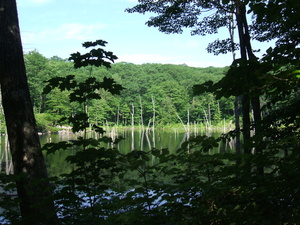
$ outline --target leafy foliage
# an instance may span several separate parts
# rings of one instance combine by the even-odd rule
[[[105,66],[106,68],[110,68],[111,64],[111,62],[114,62],[117,58],[112,52],[103,50],[102,48],[97,48],[99,49],[93,49],[88,53],[81,55],[79,52],[71,54],[71,57],[68,59],[73,61],[74,63],[74,67],[77,68],[86,67],[84,66],[92,65],[97,67],[101,66]],[[95,47],[98,45],[104,47],[107,43],[108,42],[102,40],[98,40],[94,42],[87,42],[83,43],[83,47],[87,48],[91,47]]]
[[[47,123],[45,120],[38,122],[47,124],[39,127],[41,131],[55,130],[58,124],[66,125],[70,125],[68,120],[60,121],[64,117],[68,117],[73,113],[82,112],[83,108],[78,102],[82,103],[88,100],[86,105],[88,110],[89,117],[92,124],[99,125],[105,123],[117,125],[129,125],[131,122],[131,116],[130,111],[133,105],[136,110],[134,117],[135,125],[141,125],[140,109],[143,109],[142,115],[145,126],[153,118],[153,108],[152,99],[155,99],[156,119],[156,124],[162,126],[168,124],[180,123],[177,113],[185,124],[188,120],[186,111],[190,110],[190,122],[204,122],[205,118],[204,109],[207,113],[210,107],[211,120],[213,124],[218,123],[217,111],[211,109],[219,107],[223,118],[230,118],[233,113],[233,107],[231,102],[223,98],[217,101],[210,97],[206,93],[198,97],[192,96],[192,85],[209,80],[217,81],[221,79],[227,68],[216,68],[212,67],[204,68],[194,68],[183,65],[170,65],[152,64],[136,65],[129,63],[119,63],[113,64],[109,70],[102,67],[89,66],[76,69],[72,68],[72,64],[67,61],[54,57],[50,59],[45,59],[46,65],[43,69],[42,73],[48,74],[53,73],[57,76],[52,78],[34,75],[29,66],[27,70],[33,74],[28,79],[39,79],[39,89],[42,93],[36,94],[35,86],[31,88],[32,99],[36,105],[35,109],[38,120],[40,119],[47,118]],[[26,62],[31,64],[30,59]],[[122,90],[118,84],[122,85]],[[72,93],[71,98],[68,96]]]

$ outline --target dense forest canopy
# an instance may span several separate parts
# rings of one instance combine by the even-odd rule
[[[88,102],[87,109],[91,122],[98,125],[131,125],[132,116],[131,115],[134,111],[134,121],[135,125],[141,125],[142,120],[146,127],[153,116],[153,102],[156,113],[156,123],[160,125],[175,124],[180,123],[179,116],[186,124],[188,120],[192,123],[202,123],[213,122],[217,123],[224,119],[232,119],[233,111],[233,105],[232,101],[224,98],[216,101],[212,94],[206,93],[199,96],[193,96],[192,85],[203,83],[209,80],[218,81],[224,76],[225,72],[228,68],[217,68],[213,67],[201,68],[189,67],[185,65],[157,64],[147,64],[137,65],[130,63],[122,62],[114,64],[110,69],[99,67],[86,67],[78,69],[74,69],[73,63],[58,57],[47,58],[37,51],[33,51],[24,55],[31,95],[40,131],[45,131],[52,126],[60,125],[58,122],[60,118],[68,116],[82,110],[81,106],[76,103],[70,103],[67,90],[62,92],[57,89],[52,90],[49,94],[44,94],[43,91],[49,79],[56,77],[65,77],[68,75],[75,75],[76,79],[83,80],[89,77],[93,76],[100,80],[106,76],[114,79],[117,83],[125,87],[120,96],[115,96],[104,90],[99,90],[102,98]]]

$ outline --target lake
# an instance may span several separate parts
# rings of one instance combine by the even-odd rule
[[[125,138],[117,144],[112,146],[111,142],[102,146],[108,148],[115,147],[122,153],[127,153],[133,150],[137,150],[148,151],[153,148],[161,149],[168,148],[171,153],[175,153],[182,143],[187,140],[188,136],[187,134],[168,130],[158,129],[153,133],[150,129],[148,133],[141,130],[131,130],[131,129],[115,131],[114,129],[106,134],[112,138],[121,137]],[[45,159],[48,169],[50,175],[57,175],[70,170],[69,164],[65,162],[65,158],[72,153],[70,150],[66,151],[62,150],[57,152],[54,154],[46,155]],[[76,140],[79,135],[68,132],[64,133],[54,134],[46,134],[40,135],[40,139],[42,146],[46,143],[56,143],[62,141]],[[0,165],[1,172],[8,172],[12,168],[10,155],[5,144],[5,136],[1,136]],[[233,142],[221,143],[219,147],[214,149],[212,153],[221,152],[232,152],[234,144]],[[219,132],[213,132],[205,135],[217,137],[222,134]],[[89,137],[95,137],[95,133],[88,133]],[[195,136],[195,133],[190,133],[189,136]],[[197,135],[203,135],[203,133]]]

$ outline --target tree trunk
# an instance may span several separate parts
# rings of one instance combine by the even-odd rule
[[[250,103],[249,96],[245,94],[245,95],[242,96],[242,112],[243,118],[242,116],[243,126],[243,131],[244,147],[244,153],[249,154],[251,153],[251,151],[248,145],[249,145],[250,137],[250,113],[249,115],[250,109]]]
[[[235,127],[236,133],[235,140],[235,144],[236,154],[240,154],[241,152],[241,148],[240,129],[240,108],[241,96],[236,96],[235,98],[234,105],[234,109]],[[233,17],[234,15],[234,8],[230,15],[229,32],[231,43],[231,49],[233,61],[235,61],[236,60],[235,47],[234,35],[235,31],[235,21]]]
[[[19,177],[16,182],[18,195],[20,199],[20,208],[23,221],[24,224],[57,224],[57,218],[55,213],[53,201],[49,200],[51,193],[46,169],[37,131],[36,123],[33,112],[33,107],[30,98],[25,68],[17,13],[16,0],[0,0],[0,7],[0,80],[3,105],[10,147],[14,169],[14,173]]]
[[[240,108],[239,106],[241,97],[240,96],[236,96],[238,97],[235,97],[234,106],[235,125],[236,135],[235,145],[236,153],[239,154],[241,153],[240,147],[241,149],[240,132],[240,121],[239,123],[240,115]]]
[[[254,96],[252,97],[251,98],[251,103],[253,111],[254,116],[254,120],[255,134],[258,135],[261,133],[261,129],[260,127],[262,118],[261,117],[260,99],[259,96]],[[244,9],[243,12],[244,29],[245,35],[245,40],[246,48],[249,60],[250,59],[255,58],[255,56],[253,53],[252,46],[251,46],[249,30],[246,15],[246,9]],[[261,152],[260,143],[256,143],[256,150],[257,152]]]
[[[245,60],[250,59],[255,57],[253,53],[250,41],[249,29],[248,27],[246,15],[246,9],[244,4],[239,1],[236,1],[237,6],[236,11],[236,17],[239,34],[241,58]],[[250,101],[252,104],[255,116],[255,124],[260,124],[261,117],[259,116],[260,114],[259,97],[254,97],[256,98],[253,102],[253,98],[251,98],[246,94],[245,93],[242,97],[242,103],[243,125],[244,148],[244,153],[249,153],[251,152],[249,148],[248,146],[247,148],[247,143],[249,143],[250,135],[250,115],[249,117],[250,109]]]
[[[261,115],[260,100],[259,96],[250,96],[244,95],[242,100],[243,122],[243,126],[244,144],[246,143],[244,150],[245,153],[251,153],[251,151],[247,144],[250,139],[250,115],[249,117],[250,109],[250,101],[252,106],[254,117],[255,135],[261,135]],[[236,14],[239,33],[240,43],[241,57],[246,60],[255,58],[252,48],[250,40],[249,30],[246,15],[246,8],[244,4],[238,0],[236,1],[237,7]],[[263,152],[262,151],[261,145],[260,141],[256,141],[255,145],[255,149],[257,153]],[[264,174],[264,169],[262,166],[258,166],[257,169],[260,174]],[[259,138],[256,139],[259,140]]]

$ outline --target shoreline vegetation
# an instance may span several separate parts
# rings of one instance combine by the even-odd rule
[[[113,133],[131,130],[144,132],[149,133],[153,132],[153,130],[157,131],[161,131],[173,133],[190,133],[199,134],[216,132],[221,133],[226,133],[235,129],[232,120],[228,121],[224,120],[224,121],[216,124],[206,125],[208,124],[200,123],[183,124],[177,123],[179,124],[158,125],[153,129],[153,127],[143,125],[129,126],[105,125],[102,126],[105,132],[104,136],[107,134],[111,134]],[[71,126],[66,125],[64,126],[59,126],[53,127],[49,130],[45,131],[40,131],[38,135],[51,134],[61,134],[74,133]],[[85,132],[93,132],[91,128],[87,128]],[[83,132],[74,132],[79,134]]]

